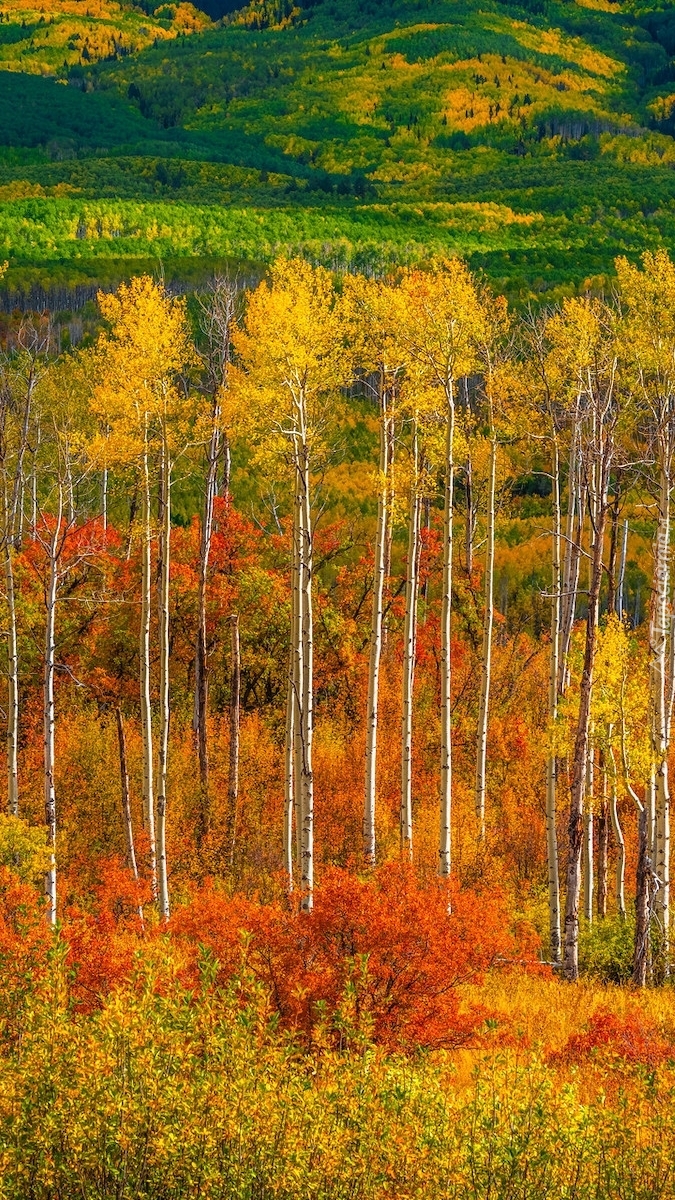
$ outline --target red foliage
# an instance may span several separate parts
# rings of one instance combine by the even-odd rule
[[[173,936],[190,943],[201,942],[213,951],[225,976],[233,974],[242,955],[242,934],[248,934],[245,962],[270,990],[274,1006],[285,1023],[309,1035],[322,1011],[334,1018],[349,993],[354,1020],[366,1019],[377,1041],[389,1047],[413,1046],[444,1047],[460,1045],[474,1033],[483,1014],[461,1012],[456,986],[477,977],[498,958],[514,951],[501,901],[469,893],[454,894],[452,915],[448,914],[448,891],[440,886],[419,889],[410,870],[390,867],[367,882],[339,869],[328,870],[316,895],[312,916],[275,905],[261,906],[226,897],[207,887],[199,892],[191,905],[175,913],[171,923]]]
[[[627,1017],[620,1017],[608,1010],[598,1010],[590,1020],[585,1032],[570,1037],[563,1051],[554,1058],[572,1062],[580,1062],[592,1056],[614,1057],[628,1063],[654,1067],[675,1057],[675,1047],[672,1040],[668,1039],[653,1021],[636,1009]]]
[[[77,1007],[84,1011],[90,1011],[98,1006],[101,999],[117,984],[128,979],[131,973],[141,931],[139,907],[151,899],[148,886],[135,881],[130,871],[117,858],[99,862],[99,877],[93,893],[93,907],[86,911],[76,904],[69,905],[65,911],[62,933],[68,948],[67,960],[73,971],[72,992]]]
[[[32,885],[21,881],[8,867],[0,865],[0,970],[3,980],[3,989],[7,992],[26,983],[29,975],[39,973],[39,969],[44,963],[52,942],[51,928],[46,923],[43,906]]]

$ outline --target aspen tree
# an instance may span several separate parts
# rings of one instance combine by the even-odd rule
[[[350,341],[355,361],[373,377],[379,418],[378,503],[374,555],[373,592],[372,600],[367,700],[363,835],[364,862],[373,866],[376,858],[377,757],[379,709],[379,680],[384,638],[385,583],[389,568],[387,563],[393,493],[393,460],[391,451],[395,430],[397,394],[405,364],[405,353],[396,334],[405,318],[400,291],[387,283],[368,281],[361,277],[349,276],[345,281],[343,294],[350,325]]]
[[[613,313],[599,302],[571,300],[565,302],[561,313],[550,319],[548,333],[560,353],[568,357],[571,389],[581,398],[581,422],[580,453],[591,510],[595,517],[590,564],[591,573],[579,705],[573,751],[568,844],[563,968],[566,979],[574,982],[578,977],[579,904],[581,887],[584,800],[586,790],[592,696],[602,574],[604,535],[607,517],[609,479],[614,457],[614,432],[617,416],[617,357]]]
[[[35,393],[44,372],[47,358],[51,348],[52,330],[49,322],[27,321],[22,322],[17,335],[17,349],[13,355],[5,357],[0,366],[0,477],[2,481],[3,524],[1,537],[7,614],[7,719],[6,742],[8,811],[16,817],[19,812],[18,763],[19,713],[19,668],[14,555],[21,548],[20,519],[23,503],[22,488],[25,458],[29,450]],[[37,492],[36,487],[32,505],[37,511]],[[34,531],[37,522],[36,511],[31,525]]]
[[[293,692],[292,715],[287,710],[286,737],[293,733],[295,752],[286,747],[286,810],[283,836],[287,854],[291,841],[288,832],[291,785],[299,841],[301,906],[308,912],[313,906],[314,866],[314,790],[313,757],[314,703],[313,664],[313,528],[312,477],[325,463],[334,429],[338,390],[349,382],[353,370],[346,348],[344,313],[338,303],[329,273],[299,260],[277,260],[271,271],[271,277],[249,295],[242,327],[232,336],[238,359],[237,369],[231,372],[231,406],[239,428],[249,433],[260,462],[265,462],[268,472],[283,464],[290,475],[294,500],[291,589],[295,602],[292,606],[292,648],[288,690]],[[293,768],[293,785],[288,775]]]
[[[665,251],[643,254],[642,271],[621,258],[616,262],[621,298],[624,309],[624,351],[631,374],[636,403],[647,424],[648,453],[654,456],[658,472],[656,503],[657,511],[652,594],[649,631],[652,759],[647,782],[647,841],[659,886],[655,902],[662,933],[662,972],[669,974],[670,885],[670,795],[668,771],[668,754],[671,733],[668,697],[671,684],[668,678],[668,641],[672,626],[668,610],[670,594],[670,549],[671,501],[674,477],[675,433],[675,267]]]
[[[227,824],[230,864],[234,859],[239,788],[240,707],[241,673],[239,623],[238,614],[234,613],[230,617],[231,645],[230,697],[229,714],[229,754]]]
[[[560,892],[560,873],[557,830],[558,784],[558,748],[556,744],[556,728],[560,698],[561,660],[563,653],[563,615],[565,600],[564,569],[563,538],[561,490],[561,465],[566,429],[571,423],[568,399],[567,362],[560,358],[547,336],[547,325],[550,315],[546,313],[542,319],[528,318],[524,330],[524,378],[532,393],[532,412],[544,414],[548,425],[547,440],[550,446],[553,523],[551,534],[551,609],[548,696],[548,711],[551,736],[546,761],[546,817],[550,948],[552,961],[559,964],[561,945]],[[568,537],[572,531],[574,515],[574,488],[570,482],[567,528]],[[573,426],[571,436],[571,468],[577,435]],[[566,573],[569,583],[569,564]]]
[[[200,543],[198,607],[198,622],[195,657],[195,696],[193,726],[198,746],[201,798],[200,837],[208,832],[210,821],[208,731],[207,585],[213,530],[214,503],[218,488],[218,471],[224,448],[221,413],[222,393],[227,384],[231,337],[235,316],[237,290],[234,281],[218,277],[201,301],[200,324],[205,343],[201,356],[204,375],[204,390],[210,402],[210,426],[206,440],[206,473]],[[229,447],[225,446],[225,451],[229,456]]]
[[[143,762],[143,811],[149,846],[150,877],[163,920],[169,916],[168,871],[166,852],[166,792],[170,703],[168,633],[170,587],[171,475],[176,455],[189,440],[187,429],[193,410],[176,386],[180,373],[195,362],[183,302],[171,298],[146,275],[121,286],[114,295],[99,294],[100,309],[111,330],[101,336],[95,350],[96,377],[92,405],[102,429],[93,452],[109,466],[136,466],[141,502],[141,605],[139,639],[139,683]],[[158,460],[161,467],[159,619],[160,643],[159,718],[159,786],[156,807],[151,668],[152,546],[155,534],[152,506],[152,472]]]
[[[62,589],[71,575],[94,565],[101,549],[95,521],[85,526],[87,487],[96,465],[91,453],[93,433],[88,405],[89,395],[88,358],[75,354],[53,362],[43,374],[33,402],[43,433],[38,464],[41,486],[33,540],[41,552],[31,560],[41,585],[45,617],[43,647],[42,707],[44,808],[49,864],[45,877],[47,920],[54,925],[57,919],[57,871],[56,702],[55,679],[60,665],[57,661],[57,608]],[[76,498],[85,502],[78,512]]]
[[[399,823],[401,854],[404,859],[412,860],[413,843],[413,706],[418,613],[421,493],[423,470],[420,447],[417,415],[413,414],[411,418],[410,471],[408,524],[403,645],[401,775],[401,795]]]
[[[135,845],[131,805],[131,800],[127,756],[126,735],[123,715],[120,705],[115,705],[115,718],[119,753],[121,798],[127,850],[127,861],[135,882],[139,883],[139,876]],[[138,911],[141,927],[144,928],[144,920],[143,905],[139,904]]]
[[[400,331],[408,356],[410,373],[415,386],[427,391],[422,405],[430,417],[434,414],[445,434],[442,469],[444,478],[440,680],[441,705],[439,874],[446,878],[451,872],[452,754],[452,693],[451,620],[454,534],[454,497],[457,447],[457,392],[459,380],[473,372],[478,364],[478,346],[484,339],[486,312],[484,298],[464,263],[457,259],[436,262],[430,272],[412,271],[404,275],[401,285],[406,305],[405,320]]]
[[[494,611],[494,573],[498,439],[496,406],[505,399],[507,374],[506,361],[507,352],[504,341],[509,325],[505,301],[485,295],[484,305],[486,313],[485,330],[479,346],[483,380],[481,388],[489,452],[488,480],[486,508],[486,542],[484,580],[484,614],[480,693],[477,732],[475,802],[479,839],[483,843],[486,835],[487,750],[491,688]]]

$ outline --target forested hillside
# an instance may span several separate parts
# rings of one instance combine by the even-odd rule
[[[422,259],[431,252],[460,252],[518,301],[607,283],[615,254],[671,242],[675,150],[672,135],[674,25],[669,11],[640,4],[530,2],[522,8],[492,0],[479,4],[402,0],[389,4],[322,3],[293,8],[290,3],[258,3],[214,23],[188,5],[44,0],[38,8],[23,1],[2,8],[0,250],[8,256],[10,290],[37,280],[112,282],[139,263],[153,269],[160,258],[169,277],[204,278],[224,258],[261,266],[281,251],[300,251],[331,265],[374,268]]]

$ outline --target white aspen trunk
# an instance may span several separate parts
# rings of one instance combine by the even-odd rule
[[[617,771],[613,748],[610,747],[609,754],[611,766],[611,783],[610,810],[612,827],[617,847],[617,857],[615,873],[615,897],[618,915],[624,919],[626,914],[625,897],[625,863],[626,859],[625,842],[618,811]]]
[[[126,737],[122,713],[118,704],[115,709],[116,726],[118,741],[120,768],[120,783],[122,807],[124,822],[128,866],[137,882],[139,878],[134,840],[126,746]]]
[[[171,464],[164,430],[162,456],[160,544],[161,548],[159,614],[159,726],[158,751],[157,840],[157,863],[160,918],[166,923],[170,916],[166,834],[167,787],[170,716],[170,674],[169,649],[171,518],[170,504],[171,498]]]
[[[37,530],[38,508],[37,472],[35,458],[34,456],[31,477],[31,501],[32,505],[31,524],[31,539],[35,540]]]
[[[573,426],[570,450],[568,485],[568,501],[565,534],[565,549],[562,588],[560,650],[559,657],[559,697],[564,696],[569,680],[568,657],[575,615],[579,576],[583,522],[582,490],[580,476],[581,461],[579,449],[580,433],[576,419]]]
[[[389,426],[387,457],[388,493],[385,514],[384,583],[384,598],[386,602],[388,595],[388,584],[391,574],[392,548],[394,515],[395,489],[395,463],[396,433],[395,422],[392,417]],[[382,630],[382,655],[386,655],[388,644],[389,623],[388,619],[389,607],[388,603],[384,603]]]
[[[301,869],[302,909],[309,912],[313,907],[314,871],[314,792],[313,769],[313,617],[312,594],[313,562],[309,460],[309,450],[306,439],[306,422],[303,397],[303,433],[301,451],[301,488],[302,514],[300,552],[303,660],[302,668],[302,774],[300,782],[302,819],[301,838]]]
[[[590,924],[593,920],[594,874],[594,799],[595,777],[595,757],[593,741],[593,725],[589,736],[588,761],[586,779],[586,802],[584,816],[584,842],[583,861],[584,883],[584,916]]]
[[[10,539],[6,537],[5,550],[5,583],[8,617],[7,651],[8,655],[8,704],[6,742],[8,798],[8,808],[11,815],[19,816],[18,759],[19,696],[17,618],[13,561],[13,549]]]
[[[141,582],[141,611],[139,655],[140,659],[140,708],[143,755],[143,807],[149,847],[149,864],[153,895],[157,898],[157,871],[155,825],[153,732],[152,723],[150,665],[151,593],[151,508],[148,453],[146,427],[146,438],[142,462],[142,535],[141,558],[142,577]]]
[[[104,531],[107,531],[108,523],[108,468],[104,466],[102,474],[102,494],[101,498],[102,514],[102,523]]]
[[[295,850],[296,862],[300,862],[301,849],[300,843],[299,784],[301,769],[299,721],[300,717],[301,653],[299,616],[300,594],[299,561],[299,534],[300,522],[298,473],[296,457],[294,457],[294,488],[290,583],[291,599],[290,628],[285,736],[285,787],[283,840],[284,866],[288,892],[294,891],[294,863],[293,830],[295,818],[296,845]]]
[[[625,611],[625,598],[624,594],[625,582],[625,574],[627,553],[628,537],[628,520],[624,520],[622,544],[620,558],[619,577],[617,591],[617,605],[616,612],[620,619],[623,620]]]
[[[557,718],[560,640],[561,590],[561,525],[559,449],[557,439],[554,432],[553,449],[553,510],[554,523],[552,541],[551,635],[549,666],[549,718],[552,728]],[[558,853],[556,820],[557,812],[557,756],[552,752],[547,756],[546,771],[546,815],[550,944],[552,961],[559,964],[561,944],[559,859]]]
[[[295,468],[294,528],[294,585],[293,642],[294,743],[293,754],[296,847],[296,859],[298,871],[302,875],[303,794],[302,789],[303,761],[303,695],[304,649],[303,626],[304,598],[302,583],[301,548],[303,540],[304,514],[302,499],[300,456],[296,447]]]
[[[447,392],[445,482],[443,528],[443,545],[440,684],[441,688],[441,780],[439,852],[439,876],[446,878],[451,874],[452,856],[451,826],[452,808],[452,723],[451,700],[452,664],[451,651],[451,624],[453,557],[453,520],[455,468],[454,459],[455,407],[453,380],[448,380]]]
[[[419,586],[418,570],[420,517],[419,474],[417,432],[416,425],[413,430],[412,463],[412,476],[410,494],[407,573],[406,578],[406,602],[404,628],[403,663],[402,726],[402,776],[400,818],[400,843],[403,858],[411,861],[413,845],[412,779],[413,708],[416,642],[417,606]]]
[[[609,834],[608,795],[608,779],[606,754],[604,750],[599,750],[599,769],[601,780],[601,790],[598,826],[598,863],[597,904],[596,909],[598,918],[602,920],[606,917],[607,907],[608,852]]]
[[[491,677],[494,604],[495,508],[497,443],[492,414],[492,401],[489,397],[490,413],[490,456],[487,510],[487,536],[485,574],[485,608],[483,638],[480,700],[478,721],[475,802],[479,831],[479,841],[484,842],[486,833],[486,784],[487,750]]]
[[[465,485],[466,503],[465,526],[465,566],[467,577],[471,579],[473,572],[473,558],[476,517],[474,506],[473,493],[472,460],[468,454],[465,466]]]
[[[19,816],[18,759],[19,701],[19,667],[15,580],[13,555],[15,549],[21,549],[22,529],[17,526],[18,510],[23,508],[23,466],[28,443],[34,382],[32,375],[28,383],[22,417],[20,436],[11,494],[9,499],[7,488],[7,475],[5,467],[5,520],[4,543],[4,569],[8,622],[7,647],[8,662],[7,667],[8,682],[6,748],[7,765],[8,807],[10,814]],[[37,526],[37,493],[35,493],[34,506],[33,537]]]
[[[236,840],[239,788],[240,719],[240,694],[241,680],[239,618],[237,614],[232,614],[230,618],[231,640],[231,677],[229,719],[229,762],[228,785],[228,850],[231,866],[233,865]]]
[[[577,981],[578,975],[579,902],[581,892],[584,800],[589,749],[589,738],[600,593],[603,571],[602,559],[607,511],[607,488],[613,448],[610,434],[604,434],[594,411],[593,416],[593,460],[590,485],[594,489],[590,499],[595,514],[590,561],[590,580],[583,668],[580,687],[579,711],[575,738],[568,837],[568,856],[565,919],[564,971],[567,981]]]
[[[661,884],[656,894],[655,910],[660,922],[662,934],[661,959],[665,976],[669,974],[670,876],[670,805],[668,767],[668,751],[669,741],[667,691],[667,654],[669,623],[668,605],[669,587],[670,497],[671,487],[669,470],[662,465],[654,577],[654,595],[651,646],[653,669],[653,755],[655,770],[655,872]]]
[[[375,824],[376,802],[379,677],[382,648],[388,492],[389,436],[390,415],[389,410],[389,396],[385,372],[382,368],[380,383],[380,480],[375,551],[367,705],[367,729],[366,734],[363,845],[364,861],[373,866],[376,858],[376,833]]]
[[[287,891],[292,894],[294,887],[293,851],[293,820],[295,801],[294,752],[295,732],[295,712],[293,631],[295,627],[294,605],[292,600],[291,611],[291,643],[289,647],[288,679],[286,709],[284,761],[285,765],[284,813],[283,836],[283,857]],[[295,576],[295,562],[292,566],[292,576]]]
[[[55,925],[57,918],[56,815],[55,770],[55,706],[54,687],[55,665],[55,624],[58,582],[58,560],[62,521],[63,493],[59,483],[57,510],[53,530],[48,543],[49,566],[45,595],[46,619],[45,634],[43,704],[43,749],[45,817],[49,863],[45,876],[45,893],[47,904],[47,919],[51,925]]]
[[[220,431],[221,408],[218,389],[214,391],[211,422],[211,435],[207,455],[207,472],[200,544],[198,603],[198,624],[195,661],[195,694],[193,728],[197,738],[201,795],[200,836],[207,835],[210,824],[209,770],[207,719],[208,715],[208,664],[206,616],[208,573],[213,531],[214,502],[217,489],[217,475],[221,436]]]

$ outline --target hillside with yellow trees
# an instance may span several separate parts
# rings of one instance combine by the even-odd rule
[[[20,0],[0,8],[0,251],[9,261],[3,304],[25,306],[44,293],[67,309],[83,287],[89,296],[161,261],[166,277],[185,287],[203,283],[226,263],[256,277],[280,254],[300,254],[331,268],[376,272],[458,252],[519,305],[612,286],[614,258],[673,243],[673,118],[675,29],[669,9],[634,0],[620,4],[531,0],[520,6],[497,0],[411,0],[293,4],[288,0],[261,0],[234,11],[204,1],[214,19],[188,4],[161,4],[151,0],[52,0],[41,5]]]

